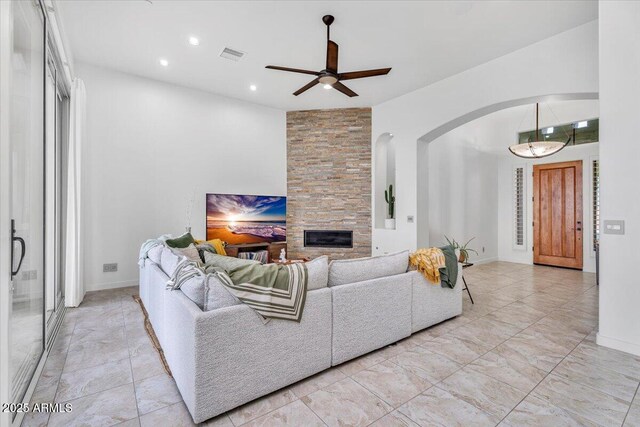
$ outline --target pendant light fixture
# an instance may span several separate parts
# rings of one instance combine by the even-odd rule
[[[550,156],[560,151],[568,144],[571,139],[571,137],[565,142],[559,141],[539,140],[539,104],[536,102],[536,118],[535,141],[529,141],[522,143],[518,143],[510,146],[508,151],[517,156],[523,158],[541,158]]]

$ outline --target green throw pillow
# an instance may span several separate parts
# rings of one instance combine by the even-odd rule
[[[165,242],[167,246],[174,248],[186,248],[191,244],[195,244],[195,240],[190,233],[186,233],[181,236],[173,239],[169,239]]]

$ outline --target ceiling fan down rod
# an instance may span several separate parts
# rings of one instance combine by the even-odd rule
[[[326,15],[324,16],[323,16],[322,20],[325,24],[327,27],[327,41],[331,40],[330,39],[330,27],[332,23],[333,23],[335,18],[331,15]]]

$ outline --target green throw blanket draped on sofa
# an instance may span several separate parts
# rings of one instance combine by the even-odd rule
[[[249,306],[265,318],[277,318],[299,322],[304,309],[308,280],[307,267],[302,263],[296,263],[289,265],[268,264],[264,265],[256,262],[242,263],[232,267],[224,260],[214,257],[207,257],[207,262],[204,267],[206,272],[214,274],[219,278],[229,291],[241,301]]]

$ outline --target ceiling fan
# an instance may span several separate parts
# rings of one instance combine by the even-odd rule
[[[292,94],[297,96],[320,83],[328,85],[350,97],[358,96],[359,95],[340,82],[343,81],[389,74],[390,68],[386,68],[340,73],[338,71],[338,45],[334,41],[330,40],[330,26],[334,21],[334,17],[330,15],[325,15],[322,19],[327,27],[327,39],[326,68],[318,72],[309,70],[300,69],[269,65],[265,67],[271,69],[312,75],[316,76],[316,78]]]

